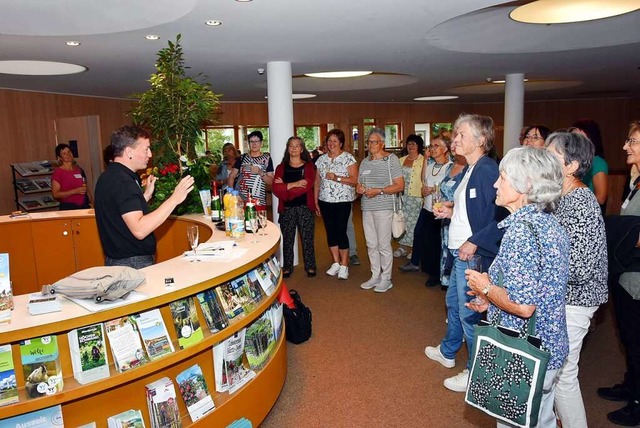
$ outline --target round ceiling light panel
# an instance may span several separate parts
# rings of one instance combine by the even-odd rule
[[[54,75],[64,75],[81,73],[87,70],[87,68],[83,66],[75,64],[57,62],[43,61],[17,60],[10,60],[6,61],[0,61],[0,73],[4,74],[21,75],[41,76]]]

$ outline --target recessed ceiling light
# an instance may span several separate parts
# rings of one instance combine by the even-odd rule
[[[160,37],[157,35],[147,35],[144,37],[148,40],[158,40]]]
[[[448,100],[460,98],[458,96],[450,95],[442,95],[440,96],[427,96],[414,98],[415,101],[433,101]]]
[[[65,44],[68,46],[75,47],[79,46],[82,44],[78,41],[67,41]]]
[[[218,20],[207,20],[205,23],[206,25],[211,26],[221,26],[222,24],[222,22]]]
[[[588,21],[612,17],[631,12],[640,9],[637,0],[591,0],[587,1],[581,0],[537,0],[514,9],[509,15],[511,19],[524,23],[541,24],[553,24],[579,22]]]
[[[313,98],[317,96],[316,94],[315,94],[296,93],[292,94],[292,99],[304,99]],[[268,99],[268,96],[265,96],[265,99]]]
[[[247,2],[252,2],[252,0],[236,0],[236,2],[240,2],[241,3],[245,2],[249,3]]]
[[[506,82],[506,80],[491,80],[490,84],[491,83],[496,84],[505,84]],[[524,82],[528,82],[530,80],[528,79],[523,79]]]
[[[67,63],[43,61],[17,60],[10,60],[8,61],[0,61],[0,73],[16,75],[31,75],[35,76],[50,75],[61,75],[81,73],[87,70],[86,67],[79,65]]]
[[[337,71],[333,72],[329,72],[309,73],[305,73],[305,76],[309,77],[320,78],[344,78],[359,77],[369,75],[373,73],[372,71]]]

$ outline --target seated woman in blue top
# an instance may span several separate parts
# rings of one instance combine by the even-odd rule
[[[426,346],[425,353],[429,358],[438,362],[449,369],[455,367],[455,357],[465,338],[470,355],[474,337],[474,327],[482,316],[464,306],[472,298],[467,295],[468,290],[464,272],[467,267],[467,261],[474,253],[482,257],[482,266],[489,266],[497,253],[502,233],[496,226],[502,214],[495,204],[495,190],[493,185],[498,177],[498,164],[487,155],[493,147],[494,133],[494,124],[491,117],[475,115],[463,114],[455,121],[454,130],[453,151],[466,159],[468,167],[455,192],[453,204],[445,204],[432,212],[438,218],[450,218],[448,247],[453,257],[453,265],[446,297],[447,317],[447,332],[439,346]],[[453,391],[462,392],[466,390],[470,360],[467,359],[464,370],[457,375],[444,380],[444,386]]]
[[[549,151],[530,148],[516,148],[508,152],[500,164],[500,175],[495,185],[497,189],[496,204],[507,208],[511,214],[497,226],[505,231],[497,256],[486,274],[467,270],[468,284],[473,295],[479,296],[480,302],[467,304],[468,308],[481,312],[488,310],[487,318],[492,320],[501,315],[500,325],[520,330],[526,320],[536,313],[536,333],[541,339],[543,348],[551,353],[545,377],[538,421],[539,427],[555,427],[556,423],[553,408],[557,373],[562,366],[569,351],[565,306],[566,289],[569,273],[569,237],[552,212],[556,209],[561,195],[563,178],[562,168],[558,159]],[[512,426],[498,422],[497,427]]]

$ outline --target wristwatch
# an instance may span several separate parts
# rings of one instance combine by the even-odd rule
[[[342,177],[337,177],[336,180],[339,184],[342,180]]]
[[[385,189],[381,188],[380,193],[380,195],[384,195],[384,190]]]
[[[491,284],[488,284],[482,291],[482,293],[486,296],[488,296],[491,286]]]

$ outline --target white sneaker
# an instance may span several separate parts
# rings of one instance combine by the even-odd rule
[[[402,257],[406,255],[407,253],[407,251],[402,247],[400,247],[394,251],[393,254],[394,257]]]
[[[465,369],[455,376],[448,378],[444,380],[444,386],[450,390],[457,392],[466,392],[469,379],[469,369]]]
[[[375,287],[379,284],[380,280],[380,277],[373,277],[368,280],[360,285],[360,288],[367,290],[371,289]]]
[[[408,260],[411,260],[412,256],[412,252],[409,252],[406,257]]]
[[[335,262],[331,265],[331,266],[326,272],[327,275],[331,276],[335,276],[340,270],[341,266],[339,263]]]
[[[425,355],[429,358],[433,360],[438,362],[446,368],[453,368],[455,365],[455,359],[450,359],[443,356],[440,349],[440,344],[436,347],[427,346],[425,349]]]
[[[340,266],[338,274],[338,279],[343,280],[347,280],[349,276],[349,270],[347,266]]]
[[[391,280],[381,280],[379,284],[375,287],[374,291],[379,293],[383,293],[388,291],[389,290],[393,287]]]

